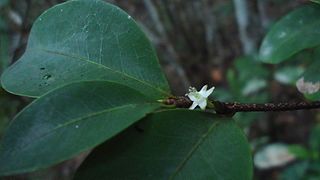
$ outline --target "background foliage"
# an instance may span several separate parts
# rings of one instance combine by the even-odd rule
[[[318,39],[315,35],[308,39],[303,35],[312,33],[319,26],[317,15],[320,11],[312,11],[316,7],[311,7],[309,1],[294,0],[290,1],[274,0],[240,1],[244,4],[228,0],[212,1],[208,0],[188,2],[184,1],[152,1],[148,0],[140,1],[109,1],[115,3],[131,14],[151,40],[157,51],[174,94],[184,94],[187,88],[191,84],[199,87],[204,84],[214,85],[220,88],[212,95],[219,100],[246,102],[287,101],[298,100],[303,100],[304,96],[296,89],[296,81],[303,76],[306,81],[318,82],[318,73],[317,49],[308,49],[317,45]],[[237,114],[235,118],[246,131],[252,144],[253,151],[258,152],[261,147],[277,142],[296,145],[300,148],[290,148],[298,159],[290,164],[264,169],[256,169],[255,175],[257,179],[304,177],[319,177],[319,164],[318,155],[313,152],[318,150],[316,137],[320,135],[316,125],[319,120],[318,111],[300,112],[291,113],[277,113],[261,114],[255,113]],[[1,14],[0,19],[0,72],[19,58],[24,51],[31,26],[34,22],[36,17],[46,9],[62,1],[46,0],[36,1],[28,0],[23,2],[11,0],[13,1],[0,1]],[[0,94],[0,114],[0,129],[6,126],[13,115],[30,101],[29,99],[11,96],[2,90]],[[21,176],[36,179],[45,176],[49,178],[68,178],[83,158],[79,157],[43,172],[39,172]],[[278,51],[282,47],[286,47],[286,55],[274,53],[272,56],[262,52],[268,51],[268,40],[262,40],[265,34],[279,18],[296,8],[300,9],[287,16],[288,22],[276,24],[266,38],[270,39],[275,44],[279,43],[279,47],[272,47]],[[274,63],[284,61],[280,64],[274,65],[262,64],[259,59]],[[295,23],[305,22],[302,30],[296,28]],[[311,99],[318,99],[318,94],[304,95]],[[295,41],[285,41],[285,38],[298,40]],[[302,52],[296,53],[303,48],[309,48]],[[259,55],[258,46],[262,44]],[[296,31],[304,31],[301,35]],[[308,8],[307,13],[302,8]],[[295,20],[299,17],[299,21],[290,21]]]

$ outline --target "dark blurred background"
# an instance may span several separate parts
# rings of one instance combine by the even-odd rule
[[[292,10],[309,2],[305,0],[148,0],[109,0],[108,2],[118,5],[132,16],[147,35],[157,50],[160,62],[169,81],[172,91],[176,95],[184,95],[190,85],[200,88],[205,84],[216,87],[212,97],[222,101],[253,102],[259,103],[266,102],[299,101],[304,99],[295,86],[296,81],[303,72],[306,65],[309,61],[308,53],[301,53],[293,57],[290,61],[277,65],[269,65],[260,63],[257,58],[260,43],[267,32],[277,20]],[[320,158],[316,151],[313,158],[302,156],[306,153],[313,153],[312,143],[316,143],[320,137],[320,133],[317,123],[320,119],[318,110],[306,111],[285,112],[277,113],[238,113],[235,117],[240,126],[242,126],[249,138],[254,156],[255,168],[255,179],[316,179],[320,179]],[[28,40],[28,36],[33,23],[38,16],[47,9],[65,1],[59,0],[0,0],[0,74],[23,54]],[[0,88],[0,139],[5,128],[16,113],[33,99],[10,95]],[[9,179],[69,179],[82,159],[81,156],[49,169],[29,174],[6,178]]]

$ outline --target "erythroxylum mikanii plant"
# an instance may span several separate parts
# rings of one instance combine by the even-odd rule
[[[1,80],[2,87],[13,94],[36,98],[33,102],[18,114],[7,129],[0,148],[0,175],[5,176],[33,171],[45,168],[74,157],[80,153],[94,149],[75,174],[75,179],[251,179],[253,170],[249,144],[243,132],[232,119],[233,114],[240,111],[271,111],[316,108],[320,106],[319,101],[311,102],[268,104],[251,104],[229,103],[208,99],[214,89],[204,86],[199,92],[192,87],[186,96],[175,96],[171,94],[166,78],[162,72],[155,52],[145,35],[131,17],[116,6],[97,0],[72,0],[49,9],[38,18],[32,28],[26,50],[23,56],[3,73]],[[288,16],[299,16],[300,19],[313,17],[302,26],[286,17],[278,22],[264,40],[261,50],[261,59],[267,62],[279,62],[304,49],[320,45],[320,40],[312,36],[304,43],[293,39],[302,37],[300,33],[306,30],[308,24],[315,30],[320,24],[316,15],[320,14],[320,7],[316,4],[310,4],[289,14]],[[294,28],[280,29],[283,24]],[[292,41],[283,41],[286,36]],[[278,36],[279,31],[287,35]]]

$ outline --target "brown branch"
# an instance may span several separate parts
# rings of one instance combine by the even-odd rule
[[[252,103],[254,104],[243,103],[233,102],[229,102],[211,101],[214,106],[214,110],[219,114],[233,114],[237,112],[255,112],[284,111],[303,110],[320,108],[320,101],[306,102],[294,102],[272,103],[258,104]],[[169,105],[173,105],[179,108],[187,108],[191,106],[192,102],[191,100],[186,97],[182,96],[177,96],[179,97],[173,97],[169,98],[164,101],[164,104]]]

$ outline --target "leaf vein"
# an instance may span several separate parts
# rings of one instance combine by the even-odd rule
[[[176,169],[169,178],[169,179],[173,179],[182,169],[185,166],[187,162],[193,155],[196,151],[201,145],[212,131],[212,130],[220,123],[216,122],[212,124],[209,128],[207,132],[203,134],[203,135],[195,144],[187,155],[181,162],[177,167]]]

